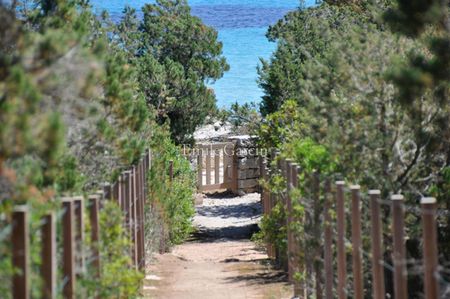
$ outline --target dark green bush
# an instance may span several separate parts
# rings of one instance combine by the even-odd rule
[[[130,248],[131,244],[130,239],[123,226],[124,221],[124,217],[120,208],[116,203],[112,201],[104,202],[104,206],[100,213],[100,241],[99,245],[101,266],[100,273],[100,279],[95,276],[95,269],[88,265],[88,271],[82,280],[79,292],[82,297],[93,298],[96,294],[101,298],[134,298],[138,297],[141,281],[144,277],[144,273],[139,272],[132,264],[130,256]],[[88,230],[86,235],[90,235]]]
[[[149,178],[149,197],[153,206],[161,213],[165,230],[165,237],[169,243],[168,246],[172,244],[178,244],[187,238],[192,231],[192,218],[195,212],[194,206],[195,178],[194,174],[188,161],[181,154],[181,149],[173,144],[167,134],[161,132],[159,136],[155,136],[154,143],[152,148],[154,153]],[[174,176],[173,181],[170,181],[169,172],[169,161],[173,161]]]

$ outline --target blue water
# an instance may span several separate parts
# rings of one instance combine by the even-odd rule
[[[223,53],[230,65],[230,70],[222,78],[211,85],[216,94],[218,107],[229,107],[232,103],[259,102],[263,93],[257,83],[257,74],[256,67],[260,62],[260,58],[268,59],[276,47],[275,43],[270,43],[265,36],[268,26],[275,23],[288,12],[300,6],[300,0],[191,0],[189,2],[193,14],[201,18],[206,24],[215,28],[219,33],[219,39],[223,44]],[[147,1],[139,0],[120,1],[116,0],[104,1],[92,0],[95,11],[107,10],[113,19],[119,17],[126,4],[138,10],[146,3],[154,3],[154,0]],[[312,4],[315,0],[308,0],[306,4]]]

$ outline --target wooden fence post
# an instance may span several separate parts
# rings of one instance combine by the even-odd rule
[[[84,250],[83,246],[84,236],[84,198],[79,196],[73,198],[74,209],[75,219],[75,251],[76,267],[75,271],[77,276],[80,277],[82,272],[84,272],[85,265],[84,256]]]
[[[170,182],[172,182],[174,178],[174,167],[173,169],[174,163],[173,165],[174,161],[172,160],[170,160],[169,163],[169,174]]]
[[[314,267],[315,279],[316,299],[323,299],[322,272],[322,264],[322,248],[318,241],[321,240],[320,223],[320,174],[316,171],[314,171],[312,179],[313,179],[312,185],[313,195],[313,210],[314,208],[313,223],[314,223],[313,232],[314,236],[317,241],[316,248],[314,248]]]
[[[360,195],[360,185],[354,185],[350,187],[352,195],[352,257],[353,261],[352,265],[353,269],[353,287],[354,291],[353,298],[358,299],[363,299],[364,297],[363,275],[362,252],[361,227],[361,218]]]
[[[292,228],[294,220],[293,209],[293,195],[292,193],[296,187],[297,181],[297,169],[298,165],[291,160],[287,160],[287,222],[288,244],[288,277],[290,282],[294,282],[294,275],[297,268],[298,259],[296,257],[297,253],[297,249],[294,232]],[[294,293],[295,291],[295,284],[294,286]]]
[[[98,200],[99,210],[103,209],[104,202],[106,198],[105,196],[104,185],[102,188],[96,191],[94,195],[96,195],[98,196]]]
[[[270,190],[266,188],[262,188],[261,191],[263,210],[264,215],[266,216],[270,215],[271,210],[270,201]],[[267,162],[262,156],[260,162],[261,175],[261,179],[262,179],[266,182],[268,181],[269,177],[268,175]],[[267,254],[269,258],[272,258],[271,248],[272,246],[273,245],[268,242],[266,244],[266,248]]]
[[[131,186],[130,179],[131,181],[131,176],[129,171],[125,171],[124,170],[123,175],[124,188],[122,204],[123,202],[122,208],[125,219],[124,226],[124,230],[128,233],[126,234],[130,235],[130,204],[131,190]]]
[[[142,270],[145,270],[145,260],[146,256],[145,245],[145,205],[147,196],[146,192],[148,191],[146,185],[147,187],[147,168],[146,163],[144,160],[141,164],[141,178],[142,186],[141,184],[142,193],[142,197],[140,202],[141,210],[141,220],[140,225],[141,233],[140,233],[142,241],[141,246],[142,255],[141,260],[141,264]]]
[[[286,211],[287,243],[287,256],[288,276],[288,280],[292,283],[294,276],[294,272],[292,259],[293,251],[293,240],[292,227],[291,229],[292,223],[292,204],[291,193],[293,189],[292,182],[293,175],[292,172],[292,168],[293,161],[290,159],[286,159],[286,181],[287,185],[286,194]]]
[[[19,272],[14,273],[12,280],[12,294],[14,299],[28,299],[30,295],[29,282],[29,245],[28,208],[25,206],[18,206],[14,208],[12,216],[12,230],[11,234],[12,254],[12,264]]]
[[[324,202],[325,200],[324,209],[324,237],[325,241],[324,252],[325,276],[325,299],[334,299],[333,290],[334,277],[333,270],[333,247],[332,249],[333,241],[333,229],[331,213],[332,208],[331,189],[331,183],[329,179],[326,179],[324,187]]]
[[[57,265],[57,256],[56,245],[57,241],[56,236],[56,230],[55,215],[52,211],[48,214],[42,217],[41,238],[42,238],[41,261],[41,273],[43,281],[43,286],[42,293],[43,297],[50,299],[56,298],[56,287]]]
[[[206,155],[205,168],[206,166],[206,185],[210,185],[211,183],[211,146],[212,148],[211,144],[209,147],[205,147],[207,152]]]
[[[137,191],[136,204],[136,235],[137,257],[137,266],[139,270],[142,270],[142,258],[143,254],[142,249],[142,229],[141,224],[143,219],[142,216],[142,205],[141,205],[143,193],[142,190],[142,171],[141,162],[139,162],[137,166],[136,173],[137,182],[136,187]]]
[[[270,168],[271,174],[272,175],[273,175],[277,172],[277,168],[276,164],[278,152],[273,149],[271,153],[272,164]],[[269,205],[270,209],[269,211],[271,212],[275,206],[277,202],[277,195],[270,190],[269,197]],[[269,257],[276,260],[278,255],[276,249],[275,244],[271,244],[269,253]]]
[[[215,184],[219,184],[220,182],[220,154],[222,151],[222,149],[219,150],[215,149],[214,152],[214,169],[215,169],[214,173],[215,177],[214,182]]]
[[[103,188],[104,200],[111,200],[113,197],[113,186],[111,184],[107,183],[105,184],[104,184]]]
[[[93,195],[88,197],[89,203],[89,213],[91,229],[91,237],[92,249],[91,247],[92,255],[92,264],[95,269],[96,278],[100,277],[100,265],[99,240],[100,242],[99,233],[99,201],[100,199],[98,195]]]
[[[294,235],[294,263],[294,271],[300,273],[302,280],[294,280],[294,296],[297,296],[301,298],[306,298],[305,277],[305,259],[304,261],[305,249],[300,246],[300,241],[304,239],[304,235]],[[294,188],[299,188],[299,177],[301,170],[298,165],[294,164],[293,174],[293,184]],[[292,221],[297,221],[302,228],[304,227],[304,218],[297,218],[295,214]],[[301,199],[302,198],[298,197],[292,200],[300,204]]]
[[[238,162],[239,164],[238,157],[236,148],[237,146],[237,142],[235,142],[234,145],[233,149],[232,162],[232,190],[234,194],[237,194],[238,190],[238,166],[239,168]]]
[[[136,168],[134,165],[131,170],[131,177],[130,175],[131,180],[130,182],[131,186],[130,207],[130,223],[131,245],[131,257],[133,261],[134,267],[138,268],[137,245],[137,232],[136,225],[137,227],[136,216],[137,188],[137,181]]]
[[[150,148],[147,153],[147,158],[145,170],[146,172],[150,170],[152,167],[152,151]]]
[[[345,208],[344,189],[345,181],[336,181],[336,199],[337,221],[337,256],[338,280],[337,293],[339,299],[347,299],[346,281],[347,277],[346,270],[347,265],[346,260],[345,237]]]
[[[200,191],[203,185],[203,150],[200,146],[198,149],[199,152],[197,158],[197,187]]]
[[[63,294],[64,299],[70,299],[74,298],[75,292],[75,282],[76,278],[75,273],[74,234],[74,209],[73,200],[70,198],[63,198],[62,201],[64,212],[62,220],[63,242],[63,275],[64,279]]]
[[[260,180],[266,181],[267,180],[267,176],[266,161],[263,159],[265,158],[261,156],[260,159]],[[263,210],[263,214],[266,215],[268,214],[268,205],[266,201],[267,197],[266,198],[267,191],[265,188],[261,187],[261,201]]]
[[[123,171],[119,177],[119,182],[118,180],[119,186],[119,193],[118,202],[123,214],[124,214],[125,210],[126,194],[127,194],[126,189],[126,176],[124,172]]]
[[[121,200],[121,192],[122,194],[121,187],[122,183],[121,182],[121,177],[120,175],[117,179],[117,180],[113,185],[113,189],[112,200],[114,200],[118,205],[120,208]]]
[[[403,195],[398,194],[391,197],[392,203],[393,225],[392,224],[393,234],[393,253],[394,275],[394,294],[396,299],[407,299],[407,277],[405,244],[404,243],[404,199]]]
[[[422,212],[423,234],[423,247],[424,269],[424,280],[425,298],[439,298],[440,294],[439,287],[439,279],[437,239],[437,226],[436,219],[437,203],[435,198],[424,198],[421,200]]]
[[[289,272],[288,265],[288,259],[287,252],[278,252],[277,257],[277,259],[281,264],[285,272]],[[287,160],[284,158],[280,158],[278,164],[280,172],[282,177],[286,182],[287,183],[288,179],[287,174]],[[288,192],[283,190],[284,195],[283,193],[280,198],[282,203],[282,207],[287,216],[287,193]],[[280,223],[280,225],[288,227],[288,220],[286,216],[285,222],[284,223]]]
[[[373,285],[372,290],[374,299],[385,299],[385,290],[384,273],[383,264],[384,260],[383,256],[382,239],[382,226],[379,199],[380,201],[380,190],[369,190],[370,201],[371,221],[371,225],[372,269],[372,275]]]

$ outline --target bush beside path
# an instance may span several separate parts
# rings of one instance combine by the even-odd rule
[[[251,234],[257,230],[257,223],[261,217],[260,195],[255,193],[240,197],[235,197],[226,193],[203,195],[203,204],[197,207],[194,221],[197,231],[187,243],[174,247],[171,253],[156,256],[154,263],[149,267],[145,282],[144,293],[147,298],[192,298],[196,299],[209,298],[230,298],[235,299],[246,298],[290,298],[292,294],[284,273],[273,269],[265,252],[250,240]]]

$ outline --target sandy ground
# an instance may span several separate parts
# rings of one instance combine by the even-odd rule
[[[204,203],[198,207],[194,222],[198,230],[189,242],[175,247],[171,253],[163,255],[157,255],[154,263],[148,270],[148,274],[145,281],[144,294],[146,298],[170,299],[174,298],[181,299],[282,299],[291,297],[290,287],[286,282],[286,277],[284,273],[274,270],[269,261],[266,254],[255,246],[249,239],[250,235],[258,229],[256,224],[260,216],[259,194],[251,194],[241,197],[236,197],[222,193],[223,194],[202,195],[196,201]]]

